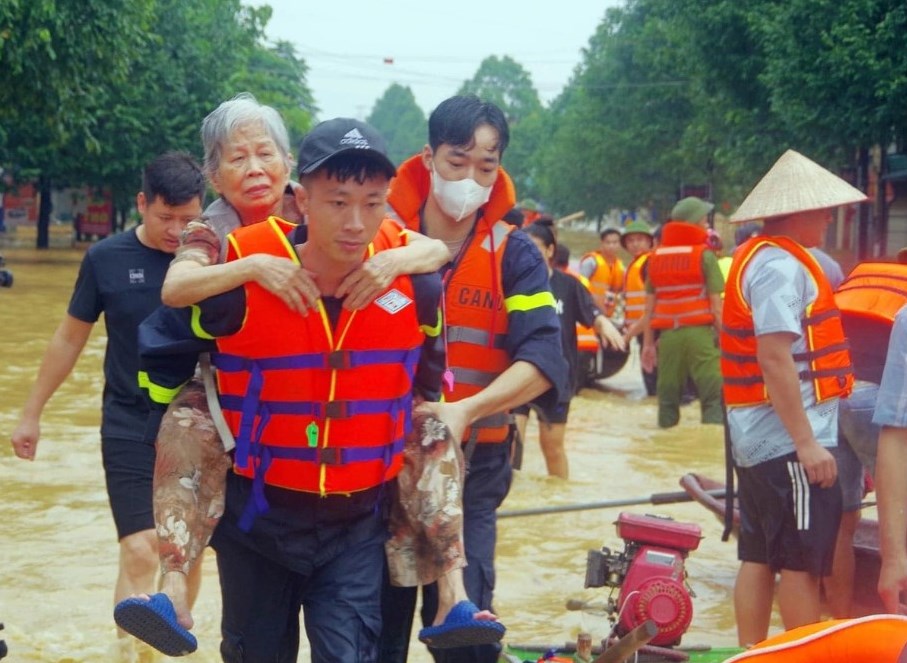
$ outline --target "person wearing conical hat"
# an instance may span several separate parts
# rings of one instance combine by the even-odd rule
[[[866,195],[796,151],[787,150],[758,183],[730,219],[734,223],[763,219],[763,235],[747,239],[736,251],[727,282],[720,335],[722,375],[732,453],[737,472],[741,523],[737,554],[741,562],[735,587],[735,609],[739,643],[749,645],[766,638],[771,615],[776,574],[780,574],[778,601],[785,630],[820,620],[820,579],[831,572],[834,547],[841,516],[842,500],[836,462],[830,449],[836,446],[838,399],[849,394],[853,381],[851,362],[833,292],[821,268],[807,248],[820,244],[835,208],[865,201]]]

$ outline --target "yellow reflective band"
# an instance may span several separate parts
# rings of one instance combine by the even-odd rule
[[[172,402],[182,388],[187,383],[184,383],[174,388],[167,388],[153,383],[149,377],[147,371],[139,371],[138,378],[138,386],[143,389],[146,389],[152,401],[159,404],[168,405]]]
[[[437,312],[437,322],[435,326],[421,325],[420,328],[426,336],[434,338],[440,336],[443,324],[442,315],[440,307]]]
[[[200,319],[201,317],[201,308],[197,305],[191,305],[191,321],[190,323],[193,334],[198,338],[206,340],[213,340],[215,337],[203,330]]]
[[[515,295],[505,299],[505,307],[508,313],[516,311],[527,311],[547,306],[555,307],[555,300],[552,293],[548,291],[544,291],[531,295]]]

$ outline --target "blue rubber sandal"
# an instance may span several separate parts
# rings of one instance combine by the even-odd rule
[[[186,655],[197,650],[197,640],[192,634],[178,623],[173,605],[169,598],[163,592],[151,596],[148,600],[137,597],[127,598],[116,605],[114,612],[114,618],[118,626],[126,632],[143,641],[165,654],[172,657]]]
[[[421,629],[418,636],[419,640],[434,648],[448,648],[488,644],[492,644],[500,641],[506,630],[505,626],[498,621],[476,619],[475,615],[479,610],[476,605],[469,601],[460,601],[451,610],[442,624]]]

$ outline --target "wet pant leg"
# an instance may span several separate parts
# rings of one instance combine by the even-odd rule
[[[722,379],[720,371],[720,353],[716,344],[712,326],[697,326],[683,329],[686,340],[684,355],[688,358],[690,373],[700,400],[702,423],[723,424],[722,387]]]
[[[662,331],[659,337],[657,349],[657,372],[656,393],[658,400],[658,426],[662,428],[673,427],[679,423],[681,398],[687,378],[687,365],[684,355],[683,328]]]

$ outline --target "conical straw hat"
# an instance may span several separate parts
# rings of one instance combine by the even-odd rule
[[[864,201],[868,198],[860,191],[832,173],[794,150],[787,150],[753,189],[730,219],[732,223],[789,215],[795,213],[830,208]]]

